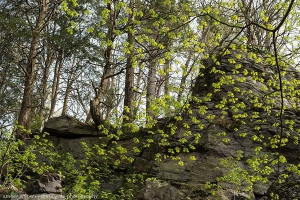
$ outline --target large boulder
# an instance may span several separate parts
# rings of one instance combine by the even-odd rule
[[[65,138],[70,138],[89,137],[96,137],[100,135],[100,132],[96,126],[83,123],[76,119],[72,117],[66,116],[59,116],[61,117],[57,117],[49,119],[44,125],[43,132],[46,132],[53,136],[55,136]]]

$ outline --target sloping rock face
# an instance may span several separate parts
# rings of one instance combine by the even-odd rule
[[[170,139],[174,146],[187,146],[191,143],[195,148],[190,148],[188,153],[178,153],[185,166],[178,165],[178,161],[168,160],[160,162],[155,162],[152,173],[156,178],[168,182],[163,184],[147,183],[140,194],[140,199],[146,200],[155,199],[264,199],[269,199],[272,192],[279,194],[280,198],[290,197],[285,193],[292,194],[284,189],[284,184],[277,184],[275,188],[273,182],[279,180],[283,181],[283,176],[294,176],[298,169],[300,148],[298,144],[299,130],[299,89],[299,73],[294,69],[288,68],[281,72],[285,99],[281,100],[279,78],[276,71],[276,67],[268,63],[258,63],[258,58],[248,58],[252,55],[239,52],[232,52],[224,57],[219,54],[212,58],[203,61],[204,68],[200,72],[193,89],[193,99],[190,110],[183,116],[183,120],[175,122],[179,128],[176,134]],[[293,186],[293,198],[300,198],[299,182],[290,182]],[[158,194],[161,189],[168,191],[169,197]],[[222,189],[211,190],[213,184],[220,185]],[[261,56],[262,60],[268,61],[268,57]],[[188,160],[192,155],[197,161]],[[281,109],[281,102],[283,102],[283,113]]]
[[[236,51],[221,56],[219,52],[209,59],[203,61],[203,67],[200,71],[193,88],[193,96],[190,102],[190,106],[178,117],[161,123],[156,127],[161,130],[151,130],[151,134],[156,131],[156,135],[148,134],[148,130],[143,130],[128,137],[119,139],[115,145],[113,139],[102,134],[90,126],[81,123],[74,119],[66,117],[56,118],[45,124],[44,131],[49,132],[50,138],[63,154],[69,152],[78,160],[84,158],[84,152],[80,143],[84,142],[91,146],[97,144],[105,144],[108,150],[121,146],[128,150],[126,156],[134,158],[134,162],[121,162],[119,166],[124,171],[131,173],[148,173],[148,176],[156,178],[147,180],[139,193],[131,199],[150,200],[182,200],[189,199],[198,200],[221,199],[273,199],[271,192],[278,194],[280,199],[300,198],[300,187],[298,175],[300,148],[298,141],[300,131],[299,80],[299,74],[295,69],[279,66],[283,71],[281,75],[284,98],[281,98],[279,77],[273,59],[264,55],[258,55]],[[124,179],[120,178],[116,181],[104,183],[104,188],[113,192],[123,185]],[[150,148],[143,147],[149,137],[154,140]],[[157,153],[168,158],[157,162]],[[141,142],[137,145],[132,142],[134,137]],[[136,147],[142,150],[139,153],[132,151]],[[160,134],[162,129],[165,134]],[[113,175],[118,176],[118,171]],[[278,180],[283,183],[277,184]],[[98,135],[99,140],[94,137]],[[112,161],[118,159],[113,157]]]

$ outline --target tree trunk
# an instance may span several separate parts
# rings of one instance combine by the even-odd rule
[[[72,70],[68,77],[68,79],[65,93],[64,98],[63,106],[62,110],[62,114],[60,115],[66,115],[67,111],[69,96],[72,90],[71,91],[72,87],[72,86],[74,82],[75,81],[77,68],[75,68],[75,62],[76,58],[74,58],[71,66],[71,69],[75,69],[76,70]]]
[[[35,74],[36,59],[38,46],[46,15],[48,10],[48,6],[49,0],[42,0],[39,6],[39,11],[40,9],[39,15],[37,19],[36,25],[33,31],[33,37],[31,43],[30,49],[27,62],[27,66],[25,68],[25,76],[24,91],[22,101],[21,108],[18,119],[18,125],[20,125],[26,129],[30,130],[31,126],[31,123],[32,119],[30,119],[30,115],[32,106],[32,93],[34,88]],[[22,134],[19,130],[17,133],[17,138],[22,139],[24,138]]]
[[[136,107],[133,107],[134,111],[133,110],[133,115],[135,116],[137,115],[140,108],[141,101],[142,97],[142,92],[140,91],[144,91],[146,88],[140,88],[141,86],[142,85],[145,87],[145,85],[146,84],[141,84],[142,77],[143,75],[142,71],[143,71],[141,67],[139,67],[139,69],[136,82],[135,84],[135,88],[136,87],[138,91],[137,90],[134,94],[134,101],[138,103],[137,104]]]
[[[68,102],[69,96],[71,92],[71,86],[73,81],[72,81],[70,77],[69,76],[67,83],[66,91],[65,92],[63,106],[61,115],[64,116],[65,116],[67,112]]]
[[[164,83],[164,95],[169,95],[170,93],[169,89],[170,81],[170,77],[169,79],[170,75],[169,70],[170,64],[170,60],[166,60],[166,62],[164,66],[164,70],[166,74],[165,73],[164,80],[165,78]]]
[[[112,66],[112,50],[113,52],[112,46],[108,46],[105,51],[104,53],[104,57],[105,61],[104,72],[100,83],[99,90],[95,93],[97,93],[95,99],[91,100],[90,103],[90,110],[91,116],[95,124],[98,125],[102,124],[104,122],[103,115],[103,109],[106,105],[103,101],[104,97],[109,85],[109,76],[112,75],[113,71]],[[111,41],[113,44],[115,39],[115,35],[114,31],[115,27],[116,14],[113,7],[110,2],[109,4],[108,2],[107,7],[110,11],[110,16],[108,26],[107,41]]]
[[[5,88],[4,85],[5,82],[7,77],[7,72],[8,68],[4,67],[1,69],[0,78],[0,100],[1,100],[5,93],[4,94],[5,89],[3,88]]]
[[[102,124],[104,122],[103,115],[103,108],[105,105],[103,101],[105,94],[108,88],[109,79],[107,77],[112,74],[112,70],[110,66],[110,61],[107,61],[106,65],[105,66],[103,77],[102,77],[99,90],[95,99],[90,101],[90,109],[92,118],[95,124],[98,125]],[[111,59],[112,55],[112,49],[110,48],[109,47],[106,51],[106,53],[109,59]]]
[[[60,73],[63,61],[64,56],[64,52],[62,51],[61,51],[58,56],[55,66],[54,75],[52,87],[51,104],[50,108],[50,112],[48,118],[49,119],[53,116],[56,104],[57,98],[59,87]]]
[[[149,70],[148,73],[147,87],[146,98],[146,111],[148,116],[152,118],[153,118],[156,116],[150,108],[151,102],[154,100],[156,92],[156,61],[157,60],[153,59],[150,64]]]
[[[129,17],[128,18],[128,22],[131,26],[132,23],[132,26],[130,30],[130,27],[127,33],[128,37],[128,42],[130,47],[130,52],[127,59],[126,70],[125,89],[124,102],[124,106],[123,115],[126,116],[123,120],[125,123],[132,122],[134,117],[133,114],[133,105],[132,103],[134,99],[134,90],[133,92],[134,84],[134,70],[132,60],[133,62],[134,50],[134,42],[135,40],[133,31],[131,31],[132,28],[133,30],[134,14],[134,6],[135,0],[130,0],[130,7],[132,11]]]
[[[45,67],[43,71],[42,85],[41,98],[41,104],[39,109],[39,113],[38,114],[41,120],[43,121],[45,117],[45,103],[47,99],[48,94],[47,90],[48,82],[49,73],[51,64],[53,63],[53,57],[54,53],[51,49],[47,56],[45,63]]]
[[[183,93],[184,91],[185,86],[186,88],[186,81],[188,74],[189,76],[190,71],[190,69],[188,73],[188,71],[189,67],[193,52],[190,51],[187,59],[185,64],[185,68],[186,72],[185,70],[182,74],[180,85],[179,92],[177,97],[177,101],[180,101]]]

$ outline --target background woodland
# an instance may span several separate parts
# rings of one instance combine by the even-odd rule
[[[116,0],[94,1],[71,0],[57,1],[43,0],[39,1],[0,1],[0,41],[1,45],[0,80],[0,129],[2,135],[17,123],[27,129],[39,130],[43,122],[54,116],[67,115],[75,117],[85,122],[93,122],[98,125],[106,121],[119,126],[123,123],[135,123],[143,126],[151,120],[175,115],[181,112],[190,95],[191,87],[202,66],[201,60],[217,49],[231,47],[265,52],[278,61],[288,66],[298,67],[299,31],[299,7],[298,2],[241,0],[237,2],[233,1],[156,1],[138,0],[122,1]]]

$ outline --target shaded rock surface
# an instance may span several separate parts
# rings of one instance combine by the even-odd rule
[[[299,199],[300,195],[300,178],[298,174],[286,172],[287,175],[288,173],[288,177],[283,183],[279,184],[276,182],[274,182],[268,190],[269,197],[273,192],[273,194],[277,194],[280,198],[282,200]],[[267,199],[266,197],[265,199]],[[271,199],[270,197],[269,199]]]
[[[31,195],[34,194],[44,194],[42,193],[51,194],[62,194],[62,190],[61,179],[60,175],[56,173],[48,173],[40,175],[38,178],[34,178],[28,181],[26,188],[26,193]]]
[[[61,178],[59,174],[55,173],[45,173],[28,181],[26,187],[25,191],[22,191],[10,184],[7,184],[7,186],[0,188],[0,199],[22,200],[38,200],[42,199],[47,200],[52,200],[65,199],[65,196],[62,195],[62,191]]]

